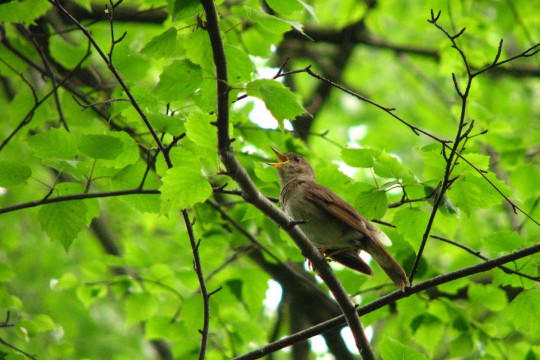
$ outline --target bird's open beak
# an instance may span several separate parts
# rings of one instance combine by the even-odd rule
[[[276,155],[280,161],[279,163],[267,163],[267,165],[274,167],[280,167],[282,166],[289,161],[289,160],[286,155],[273,148],[271,148]]]

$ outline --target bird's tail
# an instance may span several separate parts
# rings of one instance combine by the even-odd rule
[[[379,230],[377,233],[372,233],[373,238],[365,241],[364,245],[365,249],[379,265],[395,284],[403,291],[411,285],[406,274],[402,267],[397,262],[389,253],[382,244],[379,238],[384,236],[386,239],[386,235]]]

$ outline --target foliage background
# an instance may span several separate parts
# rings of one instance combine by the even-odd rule
[[[236,184],[224,174],[217,154],[215,68],[201,5],[196,1],[136,0],[117,4],[113,20],[115,40],[125,36],[111,48],[111,26],[107,18],[112,4],[86,0],[61,2],[90,32],[161,139],[172,162],[171,170],[126,93],[94,47],[87,56],[88,39],[50,3],[36,0],[0,4],[0,108],[0,187],[0,309],[6,317],[0,328],[0,350],[6,358],[194,359],[200,351],[203,308],[188,231],[179,209],[189,209],[208,291],[218,291],[211,296],[207,359],[232,358],[340,314],[339,309],[326,295],[327,291],[303,265],[303,255],[277,225],[235,193]],[[236,155],[262,193],[273,197],[280,195],[276,174],[263,164],[273,158],[270,146],[307,155],[320,181],[351,202],[367,217],[396,225],[383,228],[393,241],[390,251],[410,272],[433,206],[433,198],[415,202],[401,201],[428,197],[444,176],[445,161],[440,144],[427,136],[419,136],[383,111],[303,72],[268,81],[284,63],[283,71],[300,70],[311,64],[312,71],[380,104],[394,108],[401,118],[441,139],[454,140],[463,106],[451,77],[452,72],[462,87],[468,78],[461,58],[447,37],[429,22],[431,6],[441,7],[440,24],[452,35],[467,27],[457,41],[473,68],[480,69],[493,61],[502,37],[502,60],[539,45],[538,1],[471,1],[430,3],[390,1],[272,1],[218,1],[219,18],[228,64],[231,102],[244,93],[263,100],[276,119],[264,122],[260,104],[246,98],[234,102],[230,115]],[[456,280],[400,300],[362,317],[363,324],[369,327],[375,352],[382,358],[537,359],[540,355],[540,289],[538,285],[538,253],[506,265],[518,274],[499,269]],[[492,69],[475,78],[467,101],[465,121],[474,125],[462,153],[532,219],[539,219],[540,59],[532,50],[531,55]],[[478,172],[460,160],[451,173],[454,180],[430,232],[492,258],[538,243],[539,225],[510,206]],[[483,261],[455,244],[429,238],[415,280],[420,281]],[[326,349],[305,341],[272,355],[274,359],[355,358],[338,330],[324,334]],[[333,266],[341,282],[358,303],[366,304],[394,290],[380,269],[370,278]],[[264,301],[271,278],[281,286],[282,296],[276,309]],[[82,199],[43,203],[69,194]],[[290,271],[305,273],[308,280],[299,281]],[[304,282],[317,283],[318,292]],[[81,200],[95,193],[103,195]]]

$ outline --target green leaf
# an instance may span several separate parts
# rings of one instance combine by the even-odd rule
[[[78,41],[70,41],[61,36],[52,36],[50,39],[49,49],[51,54],[56,61],[67,69],[72,69],[76,67],[81,60],[86,55],[88,47],[88,42],[81,39]],[[89,60],[86,58],[85,62]]]
[[[448,196],[456,206],[464,211],[468,215],[470,215],[473,209],[483,208],[487,208],[501,203],[503,199],[491,185],[483,178],[476,174],[466,174],[468,175],[461,176],[452,186],[448,192]],[[507,190],[508,188],[504,183],[491,174],[485,175],[500,189],[504,192],[509,193]]]
[[[348,165],[352,167],[361,168],[372,168],[374,165],[377,157],[380,155],[381,151],[374,149],[356,149],[344,148],[341,154],[342,160]]]
[[[187,132],[187,136],[196,144],[200,146],[209,148],[216,149],[217,143],[217,128],[210,123],[216,120],[215,115],[211,115],[200,113],[191,112],[186,120],[185,127]]]
[[[144,54],[156,59],[167,57],[171,57],[177,53],[176,45],[177,43],[177,31],[173,26],[166,31],[151,39],[151,41],[146,44],[140,52]]]
[[[36,19],[44,14],[51,8],[52,4],[46,1],[40,0],[26,0],[24,1],[12,1],[4,3],[0,5],[0,23],[33,23],[35,19]]]
[[[427,360],[427,357],[423,354],[412,348],[402,344],[398,340],[385,336],[384,337],[379,347],[380,349],[381,355],[384,360]]]
[[[515,168],[512,172],[510,176],[510,180],[518,192],[522,200],[524,200],[535,196],[537,192],[537,184],[540,184],[540,168],[535,164],[521,164]]]
[[[148,293],[135,293],[129,295],[125,301],[125,305],[126,321],[127,325],[130,326],[149,319],[155,314],[158,309],[158,302],[157,298]]]
[[[215,74],[215,66],[213,60],[213,53],[207,30],[198,29],[185,37],[181,38],[185,44],[185,48],[187,56],[191,62],[199,65],[204,71],[213,75]],[[215,79],[213,82],[215,88]]]
[[[162,113],[156,112],[151,112],[147,114],[148,118],[156,131],[163,132],[176,136],[180,135],[185,130],[184,126],[184,122],[180,116],[170,116]]]
[[[469,286],[468,294],[471,299],[475,302],[493,311],[500,311],[506,308],[507,304],[507,300],[506,295],[504,291],[498,288],[491,285],[485,286],[487,285],[474,284],[474,283]]]
[[[429,214],[426,212],[417,208],[404,208],[397,211],[394,216],[393,223],[397,228],[397,229],[411,245],[415,249],[417,249],[421,243],[429,218]]]
[[[250,58],[245,52],[238,48],[234,47],[230,45],[225,45],[225,50],[227,61],[228,76],[229,82],[233,86],[241,83],[246,82],[251,80],[251,75],[254,71],[254,68]]]
[[[348,149],[346,148],[342,150],[342,159],[349,166],[361,168],[373,168],[375,172],[379,177],[401,179],[413,177],[409,170],[405,168],[397,158],[379,150],[375,149]]]
[[[279,122],[281,122],[286,119],[293,120],[298,116],[305,113],[306,111],[296,95],[292,93],[289,89],[277,81],[269,80],[256,80],[248,84],[247,91],[248,95],[256,97],[264,101],[266,107]]]
[[[29,138],[28,142],[34,153],[39,157],[44,159],[48,158],[57,159],[62,159],[71,160],[75,158],[77,154],[77,139],[70,133],[61,128],[51,128],[48,132],[35,135]]]
[[[22,183],[29,178],[33,174],[30,168],[24,165],[21,165],[14,162],[8,161],[0,161],[0,187],[8,188]]]
[[[161,339],[174,336],[178,331],[178,329],[175,329],[179,326],[175,322],[171,322],[171,319],[168,317],[158,316],[154,316],[149,318],[145,324],[145,339],[149,340],[156,339]]]
[[[79,150],[80,150],[87,155],[95,159],[106,159],[111,160],[116,158],[122,153],[123,147],[123,142],[116,137],[109,135],[83,135],[79,137],[78,144]]]
[[[364,216],[368,219],[379,219],[383,217],[386,212],[388,203],[386,193],[385,191],[380,191],[373,187],[369,190],[360,192],[354,201],[354,205],[357,210]]]
[[[75,274],[71,273],[64,273],[58,280],[54,288],[59,289],[69,289],[74,288],[79,285],[79,281]]]
[[[59,202],[45,205],[40,208],[39,215],[39,220],[42,228],[47,234],[51,240],[61,242],[67,252],[70,246],[84,226],[90,224],[91,218],[88,214],[88,209],[87,204],[93,207],[95,203],[96,199],[89,199],[87,200],[78,200]],[[66,182],[55,185],[54,193],[60,196],[82,193],[84,190],[80,184]]]
[[[538,320],[538,314],[540,314],[540,290],[536,289],[532,289],[530,290],[526,290],[522,292],[512,301],[507,309],[508,318],[514,325],[516,329],[524,334],[540,334],[540,323]]]
[[[301,3],[296,0],[285,0],[287,1],[279,0],[268,0],[267,2],[270,7],[275,11],[278,13],[285,15],[289,15],[295,12],[298,12],[303,10],[304,8]]]
[[[11,280],[15,274],[14,273],[4,262],[0,261],[0,282],[6,282]]]
[[[105,297],[107,295],[108,291],[107,287],[103,284],[98,284],[86,285],[86,284],[77,288],[76,294],[78,299],[83,303],[86,308],[90,307],[94,302],[100,299]]]
[[[5,309],[3,310],[19,309],[21,308],[23,304],[22,302],[17,296],[9,294],[4,287],[0,287],[0,308]]]
[[[140,158],[139,148],[134,138],[129,135],[125,132],[121,131],[110,132],[110,136],[119,140],[122,146],[120,154],[111,160],[107,160],[101,164],[111,167],[118,169],[120,169],[132,164],[136,163]]]
[[[267,31],[278,34],[281,34],[286,32],[293,28],[304,35],[303,28],[302,24],[298,22],[285,20],[272,15],[267,14],[261,11],[256,10],[250,7],[246,7],[246,16]]]
[[[164,68],[163,72],[161,73],[159,82],[156,87],[155,90],[156,95],[164,102],[171,102],[176,100],[180,100],[192,93],[199,87],[203,79],[203,75],[200,66],[194,64],[190,61],[185,59],[173,61],[173,63]]]
[[[168,170],[162,179],[161,194],[161,213],[167,213],[173,210],[177,210],[189,208],[197,203],[204,202],[212,193],[212,189],[207,179],[201,174],[200,165],[190,161],[190,164],[183,164]]]
[[[501,252],[509,252],[524,247],[526,243],[526,239],[522,237],[514,231],[506,230],[504,231],[496,232],[482,238],[482,244],[491,254],[495,255]]]
[[[173,10],[173,18],[175,21],[182,20],[186,18],[191,17],[198,13],[198,12],[202,12],[202,6],[198,0],[172,0],[174,5]]]
[[[467,153],[465,157],[466,159],[480,169],[484,170],[488,170],[490,162],[490,156],[482,154],[474,153]],[[454,170],[456,174],[460,174],[463,172],[469,172],[473,173],[477,171],[469,165],[469,164],[461,160]]]
[[[86,213],[87,209],[85,205],[82,201],[67,201],[42,206],[39,212],[39,218],[42,228],[52,240],[59,241],[62,243],[66,251],[68,251],[70,246],[79,233],[83,228],[86,218]]]
[[[225,284],[229,289],[230,291],[240,303],[243,303],[243,281],[240,279],[229,279]]]
[[[373,167],[375,173],[379,176],[385,178],[389,178],[402,179],[411,178],[411,174],[409,170],[395,157],[391,155],[384,152],[382,152],[377,158],[375,163]]]
[[[474,345],[473,338],[471,333],[465,332],[467,333],[462,333],[450,343],[450,347],[452,355],[458,357],[462,357],[464,358],[471,353]]]
[[[28,319],[24,319],[17,323],[17,329],[25,329],[25,332],[30,336],[34,336],[39,333],[46,332],[54,329],[58,327],[57,326],[54,321],[50,317],[46,315],[41,314],[34,317]]]

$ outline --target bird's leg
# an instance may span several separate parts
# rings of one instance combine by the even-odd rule
[[[299,225],[305,224],[310,222],[310,220],[297,220],[291,219],[287,225],[286,228],[289,229],[293,228],[294,226]]]

